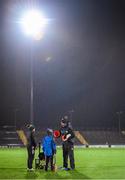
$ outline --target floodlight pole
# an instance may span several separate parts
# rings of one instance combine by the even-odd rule
[[[31,40],[30,49],[30,123],[33,124],[34,124],[34,94],[33,79],[33,61],[34,57],[33,48],[33,40]]]
[[[34,40],[37,40],[40,38],[37,39],[37,35],[41,35],[38,33],[42,33],[39,31],[42,31],[42,27],[43,29],[46,23],[47,23],[47,19],[43,18],[40,12],[36,10],[32,10],[28,12],[27,12],[26,16],[26,20],[25,17],[22,18],[20,23],[24,26],[24,29],[29,36],[33,38],[29,43],[30,43],[29,46],[30,46],[30,50],[28,48],[28,51],[30,51],[30,55],[29,54],[30,62],[30,123],[33,124],[34,124],[34,93],[33,72],[33,67],[34,55],[35,57],[34,52]],[[33,19],[33,23],[32,25],[32,21]],[[38,31],[37,29],[38,27]],[[31,33],[30,31],[31,29]],[[41,22],[38,22],[39,21]]]

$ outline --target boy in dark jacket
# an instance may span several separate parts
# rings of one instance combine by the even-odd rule
[[[51,129],[47,129],[47,135],[44,137],[42,145],[44,154],[45,156],[45,160],[46,162],[45,167],[45,171],[49,170],[48,169],[48,165],[50,161],[51,169],[53,172],[53,155],[56,154],[56,145],[53,139],[53,131]]]

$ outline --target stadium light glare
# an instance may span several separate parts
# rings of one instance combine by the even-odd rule
[[[44,31],[46,26],[48,23],[48,19],[43,16],[41,12],[41,11],[33,9],[34,10],[30,10],[23,14],[23,15],[20,21],[22,28],[23,32],[29,36],[33,37],[35,39],[36,37],[36,40],[39,36],[39,38],[42,37]]]

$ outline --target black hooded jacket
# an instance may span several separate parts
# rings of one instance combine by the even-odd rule
[[[27,134],[27,141],[28,141],[27,145],[28,147],[32,147],[36,148],[36,143],[34,135],[34,132],[33,131],[29,131]]]
[[[64,126],[66,127],[61,127],[60,132],[61,132],[61,136],[65,136],[64,137],[68,135],[68,134],[72,135],[65,141],[61,141],[64,143],[62,144],[67,144],[68,143],[73,144],[73,139],[75,136],[74,132],[73,131],[69,126]]]

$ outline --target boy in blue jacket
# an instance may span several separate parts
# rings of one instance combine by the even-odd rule
[[[52,130],[48,128],[47,131],[47,135],[44,137],[42,145],[44,154],[45,156],[45,162],[46,160],[45,165],[45,171],[49,170],[48,169],[48,165],[50,161],[51,168],[52,172],[54,167],[53,166],[53,155],[56,154],[56,145],[53,138],[53,131]]]

